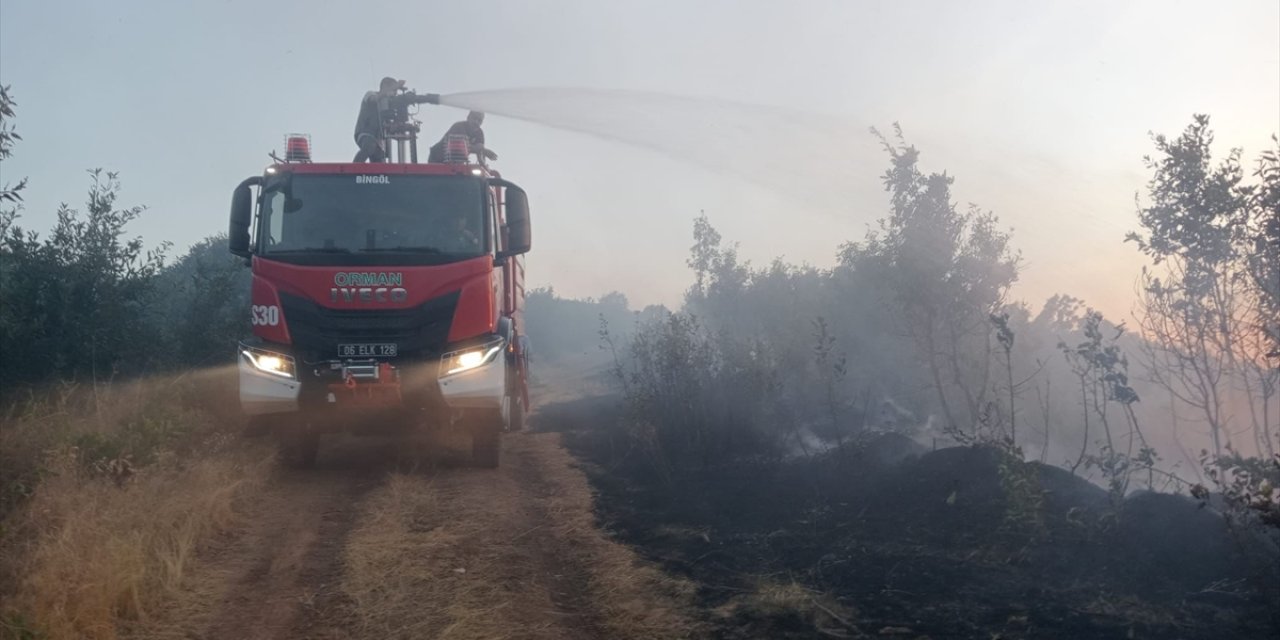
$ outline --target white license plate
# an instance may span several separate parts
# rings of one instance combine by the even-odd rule
[[[340,344],[338,347],[338,355],[341,357],[392,357],[397,356],[397,344],[393,343],[365,343],[363,344]]]

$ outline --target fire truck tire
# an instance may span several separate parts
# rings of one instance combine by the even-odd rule
[[[505,429],[510,432],[519,432],[524,430],[526,421],[526,412],[515,376],[513,372],[508,378],[506,387],[508,395],[503,399],[507,403],[508,411],[508,419],[505,425]]]
[[[499,467],[502,428],[500,421],[496,415],[487,420],[481,420],[472,426],[472,456],[473,462],[477,467],[493,469]]]
[[[519,397],[511,398],[509,422],[506,429],[511,432],[519,432],[524,430],[526,425],[526,413],[522,401]]]

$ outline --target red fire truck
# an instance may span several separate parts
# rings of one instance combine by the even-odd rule
[[[322,433],[343,430],[363,435],[444,426],[462,427],[471,433],[473,462],[482,467],[498,466],[501,433],[522,428],[529,405],[527,343],[524,328],[524,256],[532,244],[526,192],[485,165],[483,154],[471,160],[465,136],[450,136],[445,163],[416,163],[417,123],[391,130],[384,142],[391,154],[386,163],[312,163],[308,137],[289,136],[286,156],[237,186],[232,197],[229,232],[230,252],[247,259],[252,269],[251,310],[252,338],[239,343],[240,402],[247,416],[279,437],[283,457],[296,466],[313,466]]]

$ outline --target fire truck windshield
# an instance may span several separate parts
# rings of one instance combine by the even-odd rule
[[[340,264],[363,265],[398,264],[442,264],[486,255],[490,244],[486,215],[486,183],[470,176],[357,175],[323,175],[305,174],[281,176],[264,187],[257,225],[258,253],[265,257],[301,264]]]

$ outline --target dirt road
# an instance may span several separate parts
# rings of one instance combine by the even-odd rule
[[[470,468],[447,446],[433,446],[430,453],[408,452],[403,443],[353,439],[326,446],[315,471],[278,471],[265,490],[244,506],[244,525],[202,553],[184,583],[182,594],[163,616],[138,626],[131,635],[145,638],[272,639],[295,638],[425,638],[458,639],[529,638],[679,638],[697,634],[686,613],[692,590],[642,563],[595,526],[588,484],[554,434],[522,433],[505,437],[502,467],[496,471]]]

